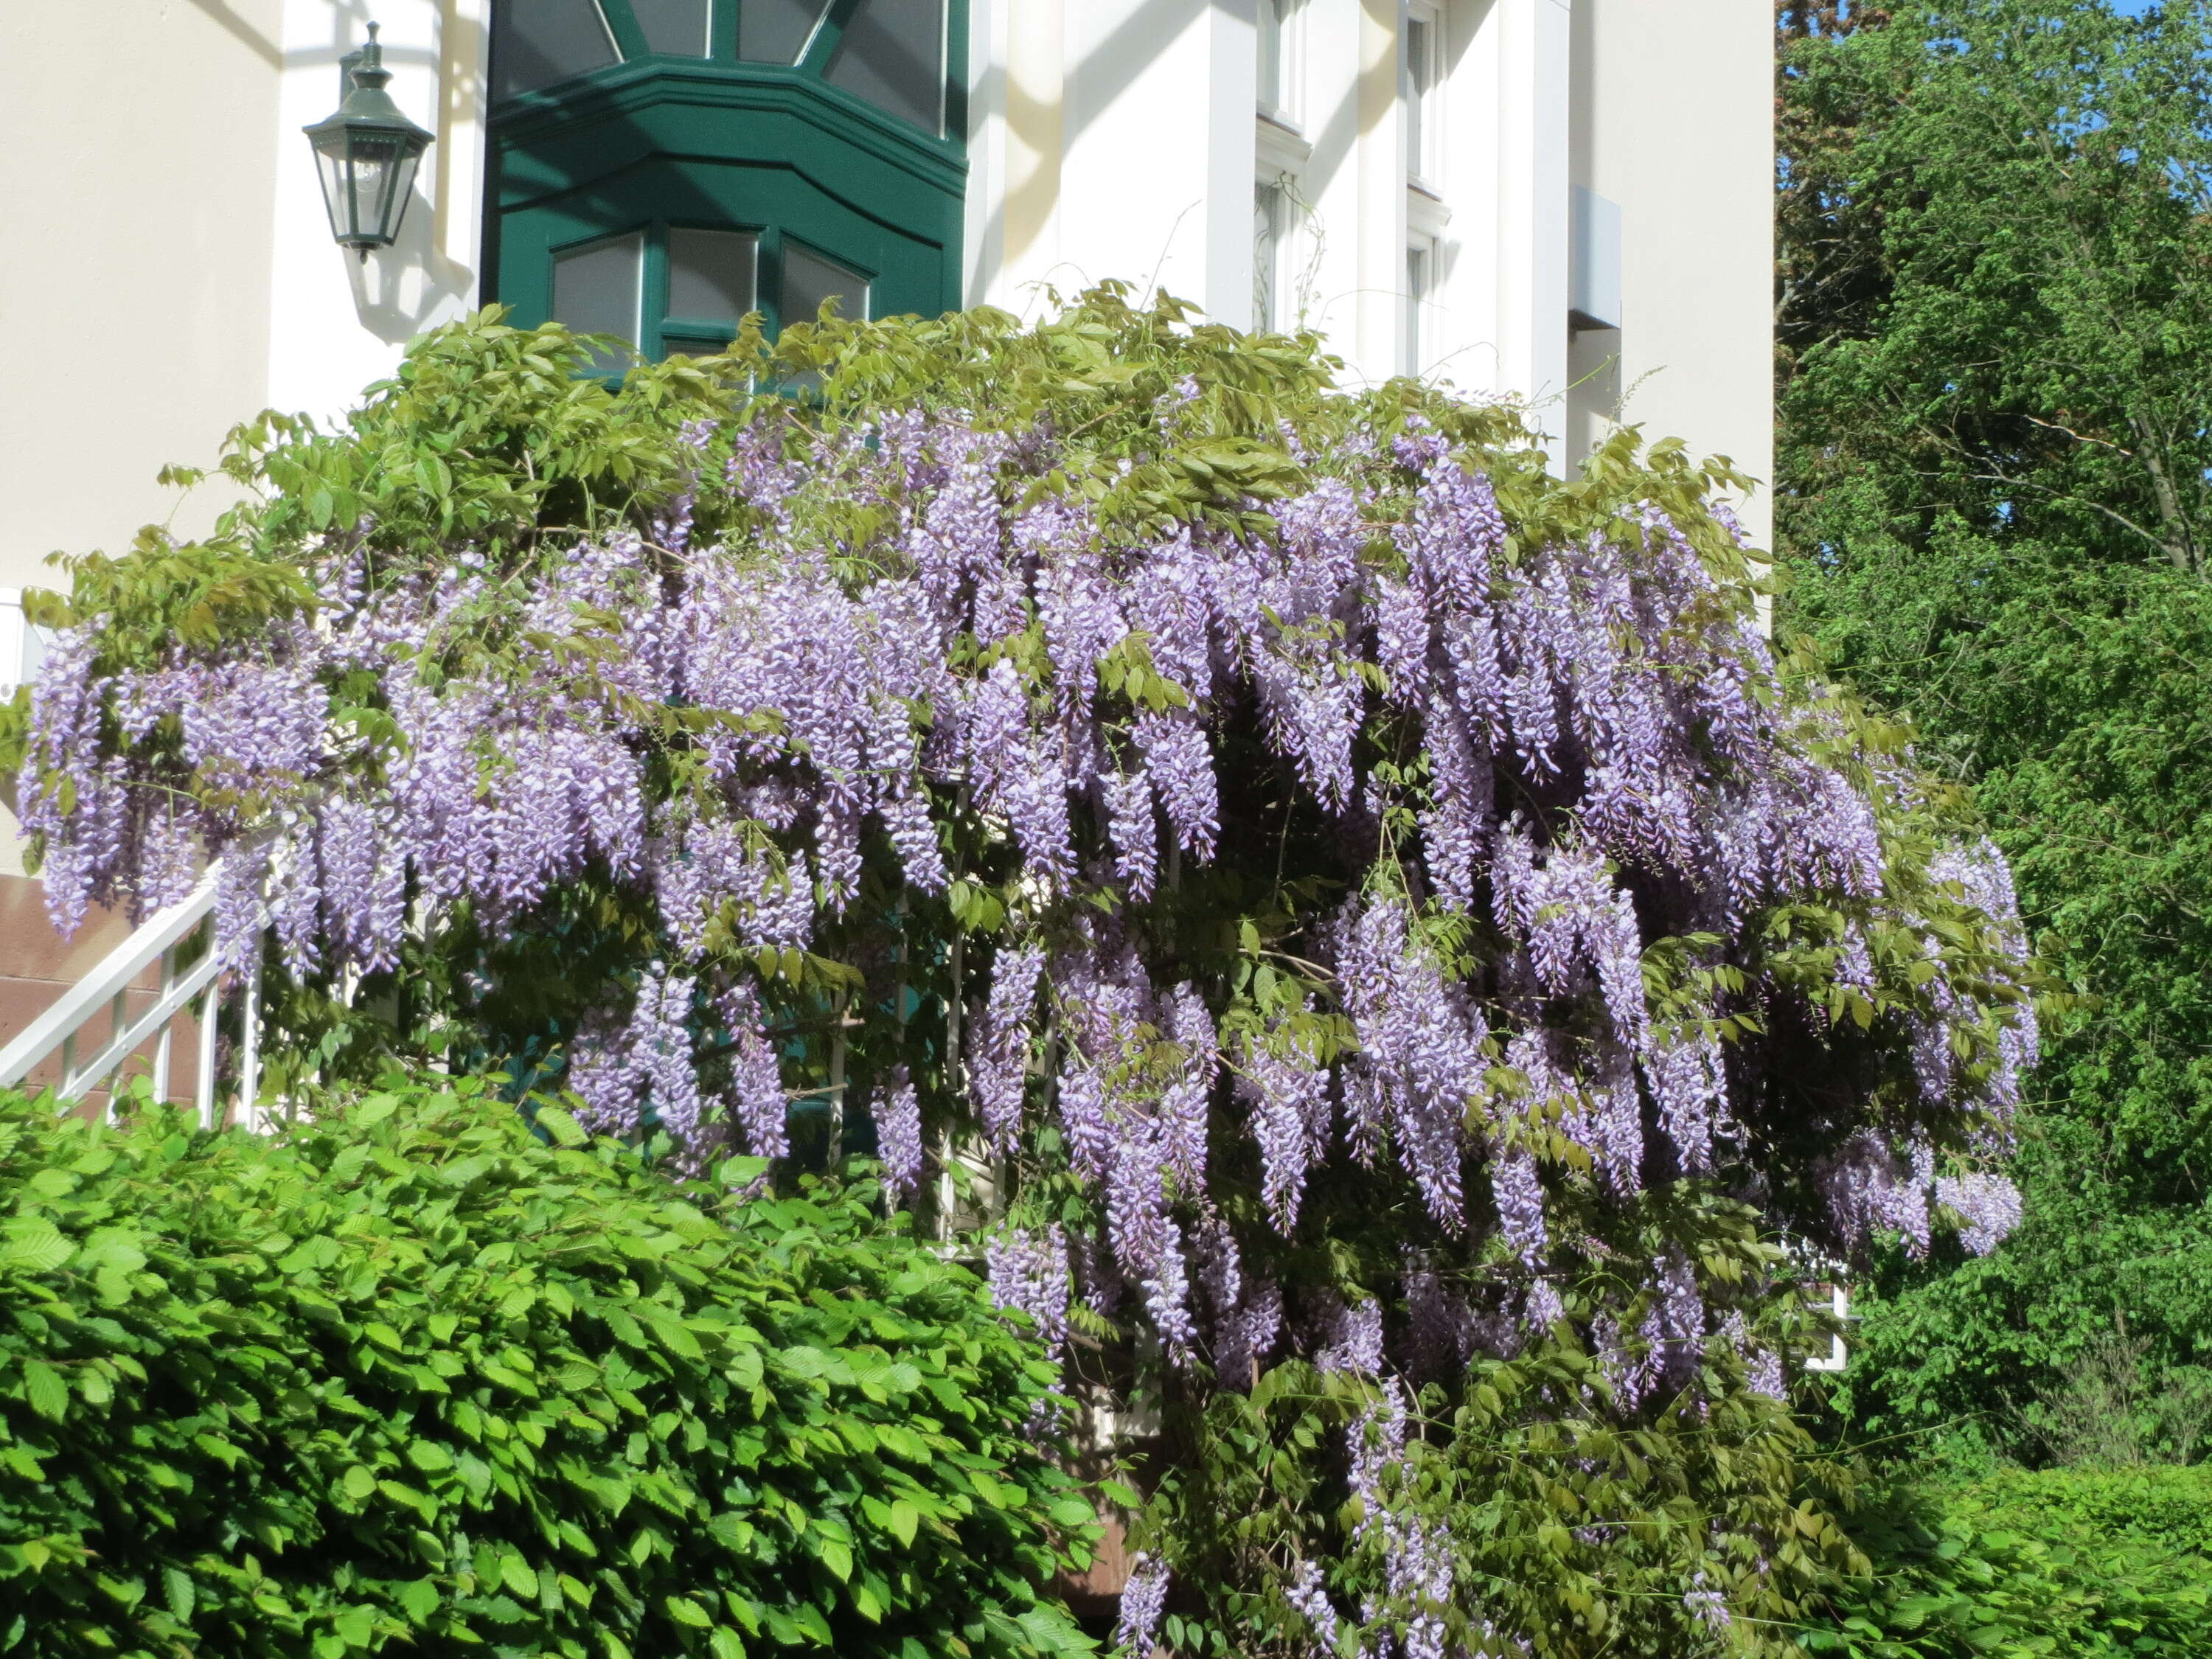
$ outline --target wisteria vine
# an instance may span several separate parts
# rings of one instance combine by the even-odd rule
[[[380,988],[439,984],[444,1001],[379,1028],[387,1048],[471,1023],[493,1059],[520,1052],[526,1001],[598,1132],[665,1134],[695,1169],[727,1151],[786,1158],[794,1097],[863,1097],[892,1202],[931,1206],[959,1148],[998,1164],[1013,1208],[988,1255],[994,1291],[1062,1352],[1073,1320],[1141,1325],[1181,1389],[1237,1389],[1291,1355],[1377,1385],[1341,1453],[1391,1570],[1363,1604],[1331,1601],[1313,1561],[1280,1562],[1286,1596],[1323,1648],[1355,1626],[1406,1659],[1443,1659],[1454,1573],[1447,1542],[1382,1491],[1419,1384],[1563,1332],[1598,1357],[1616,1411],[1656,1410],[1717,1352],[1772,1392],[1783,1366],[1754,1284],[1703,1284],[1665,1203],[1702,1182],[1819,1249],[1844,1253],[1884,1229],[1922,1252],[1945,1230],[1985,1251],[2018,1218],[2001,1165],[2033,1037],[2023,939],[2002,860],[1913,769],[1900,739],[1761,635],[1736,537],[1695,469],[1616,444],[1578,496],[1554,483],[1506,418],[1407,388],[1354,399],[1303,379],[1271,416],[1186,335],[1168,367],[997,400],[976,395],[975,362],[1038,349],[1005,331],[902,383],[829,378],[813,403],[722,387],[661,423],[659,483],[564,527],[535,518],[396,539],[374,514],[256,543],[313,591],[215,639],[140,629],[89,573],[28,703],[18,792],[57,925],[176,899],[209,854],[226,857],[221,950],[255,951],[263,904],[283,974],[331,1018],[374,1021]],[[1320,1237],[1365,1237],[1390,1218],[1360,1284],[1296,1278]],[[1152,1564],[1127,1614],[1149,1641],[1167,1581]],[[508,349],[507,331],[474,327],[421,357]],[[1700,1578],[1681,1605],[1717,1630],[1727,1597]],[[540,947],[567,1003],[515,969]]]

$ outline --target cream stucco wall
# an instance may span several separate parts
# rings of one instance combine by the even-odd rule
[[[154,482],[163,464],[209,465],[229,428],[267,406],[335,418],[395,363],[409,337],[475,306],[482,171],[482,77],[489,0],[71,0],[71,3],[0,6],[0,100],[10,112],[10,145],[0,165],[12,247],[0,264],[0,324],[11,341],[0,414],[0,589],[55,580],[41,561],[52,550],[119,550],[148,521],[190,535],[205,529],[228,499],[219,480],[184,496]],[[332,243],[302,127],[330,113],[339,100],[337,58],[363,41],[371,10],[381,25],[394,99],[434,136],[397,246],[360,262]]]
[[[0,99],[8,109],[9,136],[0,165],[9,251],[0,261],[0,327],[9,342],[0,411],[0,586],[56,580],[41,561],[53,550],[121,549],[142,523],[176,519],[182,528],[201,528],[222,504],[212,487],[184,503],[154,480],[164,463],[210,463],[226,429],[261,406],[269,325],[276,116],[283,0],[72,0],[72,3],[0,5]]]
[[[1772,473],[1772,9],[1767,0],[1575,0],[1571,110],[1573,179],[1619,204],[1621,216],[1621,327],[1577,337],[1571,442],[1583,451],[1603,430],[1606,414],[1642,424],[1647,437],[1680,435],[1696,455],[1725,454],[1761,486],[1738,510],[1754,547],[1770,545],[1771,514],[1766,487]]]

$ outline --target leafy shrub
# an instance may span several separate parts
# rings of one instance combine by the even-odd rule
[[[1889,1251],[1854,1300],[1862,1319],[1853,1364],[1830,1395],[1843,1431],[1856,1442],[1923,1448],[1931,1433],[2026,1462],[2194,1462],[2212,1450],[2204,1420],[2203,1380],[2212,1358],[2212,1209],[2203,1206],[2137,1206],[2094,1171],[2110,1164],[2096,1132],[2080,1121],[2047,1115],[2033,1125],[2022,1162],[2027,1220],[1994,1255],[1966,1261],[1941,1252],[1918,1265]]]
[[[1443,1626],[1407,1620],[1394,1633],[1402,1659],[1440,1652],[1642,1659],[1771,1653],[1816,1598],[1808,1588],[1866,1565],[1836,1517],[1849,1487],[1849,1468],[1819,1458],[1786,1406],[1712,1367],[1698,1386],[1644,1422],[1623,1425],[1611,1410],[1601,1359],[1555,1340],[1506,1359],[1477,1356],[1462,1388],[1395,1394],[1355,1376],[1291,1361],[1266,1372],[1247,1395],[1224,1390],[1187,1425],[1150,1516],[1178,1581],[1210,1586],[1163,1623],[1171,1651],[1243,1659],[1273,1654],[1316,1659],[1352,1652],[1350,1620],[1331,1624],[1325,1595],[1351,1602],[1373,1584],[1395,1586],[1445,1551],[1470,1639],[1465,1650],[1443,1645]],[[1277,1590],[1255,1564],[1287,1557],[1317,1564]],[[1326,1454],[1340,1439],[1358,1449],[1341,1465]],[[1318,1643],[1297,1643],[1297,1620],[1317,1626]]]
[[[1858,1529],[1875,1570],[1838,1596],[1832,1617],[1802,1632],[1799,1644],[1808,1652],[1859,1659],[2027,1659],[2034,1655],[2096,1659],[2121,1655],[2192,1656],[2212,1651],[2212,1469],[2154,1468],[2113,1471],[2005,1469],[1969,1483],[1893,1492],[1888,1511],[1873,1513]]]
[[[2206,6],[1971,0],[1876,5],[1787,6],[1779,91],[1778,550],[1796,578],[1780,615],[1817,635],[1842,678],[1915,722],[1922,757],[1966,783],[2016,872],[2022,911],[2045,958],[2080,999],[2056,1008],[2044,1065],[2027,1085],[2026,1224],[2001,1253],[1935,1279],[1893,1263],[1852,1367],[1851,1429],[1870,1437],[1967,1419],[2002,1453],[2024,1457],[2203,1456],[2212,1451],[2197,1426],[2212,1328],[2212,581],[2207,403],[2212,399],[2212,219],[2169,185],[2212,162]],[[2115,1340],[2143,1351],[2107,1390],[2089,1349]]]
[[[583,1140],[565,1115],[540,1111],[548,1146],[479,1080],[400,1082],[279,1139],[204,1132],[165,1109],[114,1129],[52,1117],[50,1102],[0,1097],[0,1648],[21,1655],[341,1655],[397,1649],[605,1657],[834,1650],[842,1656],[1024,1655],[1084,1646],[1063,1613],[1037,1599],[1063,1530],[1091,1517],[1021,1431],[1054,1372],[995,1313],[972,1275],[870,1219],[871,1187],[742,1200],[726,1188],[672,1185],[631,1152]]]

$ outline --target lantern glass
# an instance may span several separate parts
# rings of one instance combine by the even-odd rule
[[[419,161],[419,152],[401,137],[377,132],[340,132],[328,148],[317,147],[322,185],[335,238],[355,246],[387,246],[396,238],[402,223]]]
[[[410,192],[416,158],[397,142],[376,138],[355,141],[354,154],[356,197],[362,206],[365,228],[374,228],[386,244],[396,239]]]
[[[356,232],[353,215],[353,198],[346,149],[342,143],[328,148],[317,144],[316,156],[320,184],[334,239],[349,246]]]

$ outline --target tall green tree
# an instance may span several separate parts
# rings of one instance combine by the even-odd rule
[[[2054,1023],[2031,1118],[2029,1224],[1999,1257],[1935,1285],[1900,1270],[1868,1334],[1875,1352],[1851,1397],[1863,1427],[1903,1430],[1977,1412],[2009,1421],[2123,1328],[2153,1370],[2198,1358],[2212,1336],[2212,1296],[2202,1273],[2154,1271],[2162,1258],[2198,1260],[2212,1161],[2212,6],[2188,0],[2128,16],[2110,5],[1962,0],[1879,12],[1840,5],[1779,7],[1778,536],[1796,580],[1784,612],[1865,690],[1912,715],[1926,756],[1970,783],[2015,869],[2039,942],[2081,999]]]

